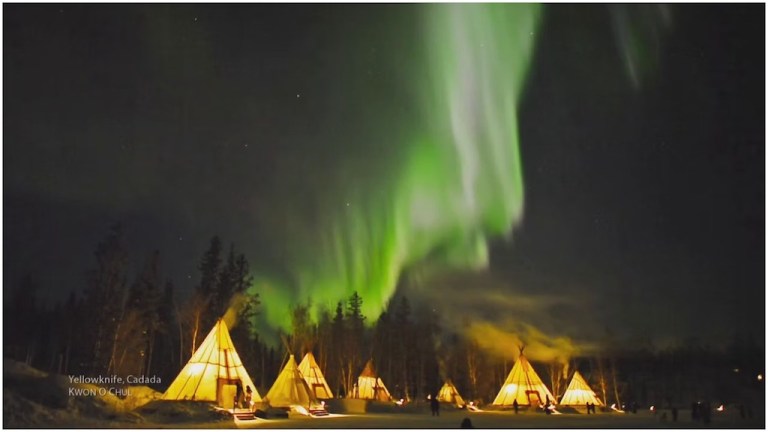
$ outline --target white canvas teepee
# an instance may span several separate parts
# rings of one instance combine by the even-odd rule
[[[373,367],[372,360],[369,360],[360,376],[358,378],[357,387],[352,391],[351,398],[385,401],[390,401],[391,397],[386,387],[381,379],[377,376]]]
[[[446,403],[450,403],[462,407],[466,405],[466,403],[458,392],[458,391],[451,381],[452,380],[446,380],[446,381],[438,393],[437,397],[438,401]]]
[[[304,357],[298,367],[304,379],[312,392],[317,399],[331,399],[334,397],[329,386],[322,373],[319,366],[315,360],[314,355],[309,351]]]
[[[586,406],[587,402],[598,406],[603,406],[603,404],[589,386],[586,381],[578,371],[575,371],[570,383],[560,402],[560,405],[573,406]]]
[[[244,393],[249,386],[252,391],[252,401],[258,403],[261,399],[255,386],[246,371],[232,341],[227,326],[220,318],[185,366],[163,395],[161,399],[172,400],[191,400],[216,402],[220,407],[229,408],[234,406],[237,385],[240,384]]]
[[[293,355],[290,355],[289,360],[266,395],[264,400],[268,402],[271,407],[282,408],[303,407],[308,410],[319,403],[310,389],[299,370]]]
[[[513,406],[515,399],[519,405],[530,405],[537,406],[546,402],[547,397],[551,403],[556,403],[556,400],[535,371],[523,354],[521,349],[520,356],[510,372],[500,391],[494,400],[493,405],[502,406]]]

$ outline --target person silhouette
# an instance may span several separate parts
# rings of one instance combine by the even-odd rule
[[[236,391],[234,399],[233,408],[235,409],[240,408],[240,404],[243,393],[243,389],[241,381],[238,380],[236,383]]]
[[[432,414],[432,416],[440,416],[439,411],[440,405],[439,407],[439,402],[436,397],[434,397],[430,399],[430,403]]]
[[[253,394],[252,390],[248,384],[246,387],[244,404],[246,408],[250,409],[252,408],[251,403],[252,405],[252,394]]]

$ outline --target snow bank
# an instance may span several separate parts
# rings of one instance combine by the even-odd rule
[[[131,408],[147,402],[158,393],[142,386],[127,388],[126,393],[135,388],[136,398],[119,398],[107,389],[91,384],[73,384],[67,376],[46,373],[19,362],[4,358],[3,367],[3,415],[4,425],[8,427],[65,427],[80,426],[103,427],[114,424],[128,425],[143,422],[142,418],[130,412]]]
[[[231,424],[233,420],[231,414],[225,411],[216,410],[213,404],[209,402],[191,401],[173,401],[157,399],[142,406],[134,412],[139,415],[146,421],[163,424],[196,423],[226,422]]]

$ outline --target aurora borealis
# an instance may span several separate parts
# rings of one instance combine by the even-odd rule
[[[448,320],[498,324],[511,316],[551,335],[590,339],[609,326],[619,334],[660,340],[752,330],[764,321],[763,284],[764,26],[752,7],[526,5],[522,4],[302,5],[4,5],[5,63],[4,158],[4,284],[13,285],[29,270],[39,275],[41,290],[53,303],[80,289],[96,244],[114,220],[124,223],[135,269],[155,247],[161,251],[163,272],[182,296],[192,291],[199,278],[197,264],[213,234],[246,253],[262,303],[260,318],[272,326],[288,326],[288,307],[299,302],[330,310],[356,290],[364,297],[364,312],[370,324],[393,294],[406,292],[416,301],[437,303]],[[425,275],[421,286],[406,286],[410,275]],[[587,323],[572,317],[573,310],[594,318]],[[735,297],[724,302],[721,294],[727,288]]]
[[[415,99],[400,102],[416,105],[417,128],[397,134],[376,130],[375,135],[363,139],[400,141],[397,163],[385,168],[384,181],[364,185],[344,183],[338,187],[349,202],[337,204],[338,209],[313,232],[305,233],[295,256],[288,264],[294,283],[276,288],[265,282],[263,294],[269,321],[289,326],[285,312],[293,304],[310,301],[329,310],[356,291],[364,297],[364,313],[375,320],[393,294],[403,267],[435,262],[453,267],[487,265],[487,236],[508,235],[523,214],[523,176],[518,144],[517,104],[532,51],[539,7],[528,5],[426,5],[418,7],[426,35],[417,51],[425,54],[413,59],[413,80],[394,84],[410,87]]]

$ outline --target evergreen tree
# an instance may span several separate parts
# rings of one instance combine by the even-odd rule
[[[413,324],[410,317],[411,309],[408,301],[406,297],[402,296],[395,312],[395,320],[393,324],[394,330],[397,335],[393,348],[394,354],[394,360],[397,364],[395,377],[395,381],[403,393],[399,396],[407,400],[411,400],[413,387],[412,365],[414,361],[413,356],[413,351],[415,339]]]
[[[437,362],[437,358],[436,347],[440,332],[439,321],[439,317],[435,309],[429,309],[424,306],[422,306],[418,314],[420,318],[415,324],[414,334],[416,335],[415,342],[412,349],[415,356],[415,376],[414,397],[420,398],[430,394],[434,397],[439,389],[439,368]]]
[[[347,383],[343,368],[344,356],[346,349],[345,341],[346,337],[345,323],[344,319],[343,306],[342,302],[338,302],[332,324],[332,329],[331,366],[328,372],[329,381],[334,387],[334,391],[341,394],[336,395],[340,397],[347,394],[348,388],[346,387]]]
[[[163,291],[163,295],[158,308],[158,320],[156,344],[154,348],[152,371],[156,372],[161,378],[163,382],[170,382],[178,371],[177,366],[180,362],[178,358],[179,354],[177,347],[179,342],[178,321],[175,310],[174,285],[169,279],[165,284]]]
[[[127,372],[133,374],[151,374],[156,334],[160,327],[160,304],[162,297],[161,289],[160,258],[160,251],[154,250],[143,269],[129,290],[127,308],[133,314],[132,318],[137,321],[137,329],[125,335],[133,340],[125,341],[125,345],[134,345],[139,347],[137,351],[127,353],[129,364],[125,365]]]
[[[117,224],[112,226],[111,231],[103,241],[98,244],[95,254],[97,264],[95,269],[90,272],[87,287],[85,291],[85,316],[89,321],[81,333],[91,347],[91,354],[87,360],[86,370],[92,373],[106,373],[113,362],[115,354],[117,330],[122,316],[125,298],[127,256],[123,246],[124,240],[121,226]]]
[[[37,307],[37,298],[38,284],[34,279],[31,273],[27,273],[12,291],[9,301],[4,303],[4,337],[5,355],[31,365],[36,349],[35,330],[38,312]]]
[[[77,337],[78,331],[82,328],[84,307],[82,299],[77,297],[76,292],[70,292],[64,307],[64,319],[62,325],[65,331],[64,342],[64,346],[61,354],[62,358],[60,373],[68,374],[74,372],[80,372],[88,357],[86,354],[90,354],[90,347],[83,343],[89,338]]]
[[[323,371],[328,371],[331,367],[333,322],[330,313],[327,308],[321,308],[318,314],[319,316],[317,328],[317,341],[313,350],[318,364]],[[331,383],[328,372],[326,372],[326,380]]]
[[[364,323],[366,318],[362,313],[362,308],[363,300],[355,290],[348,300],[344,319],[345,323],[345,330],[344,345],[342,367],[342,373],[345,384],[345,389],[347,392],[351,390],[356,380],[357,373],[362,366],[365,360],[361,355],[365,351],[365,330]]]
[[[385,382],[392,386],[389,390],[393,396],[400,398],[402,393],[398,383],[393,375],[394,366],[394,331],[390,316],[389,306],[382,313],[379,318],[374,329],[373,348],[373,355],[377,360],[377,372]]]
[[[222,315],[226,306],[221,304],[221,298],[218,293],[221,262],[221,242],[218,236],[214,236],[198,267],[201,273],[200,283],[197,287],[195,296],[190,305],[189,317],[193,320],[190,324],[192,347],[197,347],[205,335],[205,329],[212,328],[217,319]]]
[[[211,303],[212,313],[219,317],[223,316],[226,312],[233,295],[236,291],[236,287],[239,288],[240,281],[237,280],[238,275],[238,271],[234,248],[234,244],[231,244],[227,260],[220,270],[218,276],[214,298]]]
[[[247,291],[235,294],[240,300],[238,303],[240,308],[237,312],[237,319],[235,324],[230,331],[230,335],[247,370],[252,371],[258,371],[263,368],[262,349],[258,333],[254,329],[254,325],[255,319],[258,314],[258,308],[260,304],[258,293],[251,293]],[[254,377],[258,378],[260,374],[256,373]]]
[[[310,304],[304,305],[299,304],[293,307],[291,311],[292,331],[289,344],[292,353],[298,357],[299,361],[305,353],[311,350],[314,345],[315,340],[316,328],[312,325],[309,313]]]
[[[252,284],[253,280],[249,270],[249,265],[244,254],[239,254],[235,263],[233,274],[234,286],[234,292],[244,293]]]

